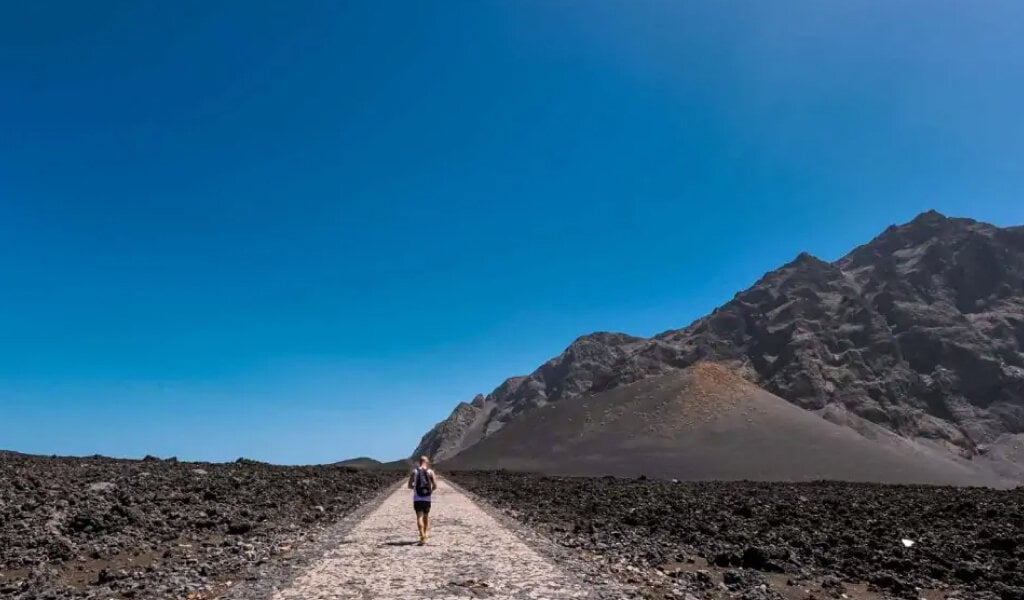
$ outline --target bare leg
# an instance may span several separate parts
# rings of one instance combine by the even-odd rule
[[[429,534],[429,514],[424,512],[423,517],[423,527],[422,534],[425,539]]]
[[[424,513],[420,512],[416,512],[417,522],[417,527],[420,539],[422,539],[425,533],[425,522],[424,524],[425,517]]]

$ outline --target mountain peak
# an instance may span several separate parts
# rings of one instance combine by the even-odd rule
[[[795,266],[806,265],[812,265],[816,266],[821,265],[827,265],[828,263],[805,251],[798,254],[794,260],[788,264]]]
[[[914,218],[909,224],[927,224],[940,223],[948,220],[948,217],[933,209],[921,213]]]
[[[770,277],[774,274],[783,274],[787,277],[793,273],[810,274],[817,274],[833,270],[834,268],[832,264],[817,257],[805,251],[798,254],[795,258],[772,273],[767,274],[766,277]]]
[[[619,332],[599,331],[577,337],[569,346],[571,348],[592,343],[609,344],[619,344],[642,340],[642,338]]]
[[[925,245],[937,240],[943,243],[947,243],[973,231],[995,229],[993,226],[965,218],[950,218],[934,210],[928,210],[916,216],[912,221],[888,227],[879,235],[868,242],[854,249],[836,263],[841,269],[854,268],[889,260],[899,251],[905,251],[912,247]]]

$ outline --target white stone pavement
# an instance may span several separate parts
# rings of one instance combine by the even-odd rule
[[[352,599],[397,600],[459,598],[492,598],[560,600],[591,597],[588,585],[575,579],[532,549],[462,493],[440,480],[431,513],[431,537],[426,546],[416,546],[417,535],[410,490],[401,487],[355,526],[344,541],[315,562],[295,579],[289,588],[276,592],[274,600],[305,600]]]

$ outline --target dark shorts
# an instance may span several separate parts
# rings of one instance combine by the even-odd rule
[[[414,501],[413,504],[415,512],[418,513],[429,514],[431,506],[431,501]]]

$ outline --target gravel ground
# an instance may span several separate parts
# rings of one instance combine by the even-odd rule
[[[439,599],[473,597],[549,600],[569,599],[614,600],[624,597],[623,586],[614,582],[610,585],[579,577],[569,569],[536,551],[519,536],[515,528],[506,527],[460,491],[440,480],[431,511],[431,537],[425,546],[418,546],[410,490],[402,488],[396,489],[367,515],[360,519],[317,560],[272,596],[274,600],[312,600],[371,599],[382,600]]]
[[[790,484],[733,482],[681,483],[664,481],[599,478],[560,478],[502,472],[456,472],[449,475],[455,482],[521,522],[582,555],[599,557],[620,579],[642,584],[650,597],[834,598],[942,598],[1024,600],[1024,489],[1000,491],[990,489],[831,483]]]
[[[397,473],[360,471],[342,467],[278,467],[243,460],[230,464],[183,463],[156,459],[136,461],[95,458],[53,458],[0,454],[0,597],[20,600],[78,598],[186,598],[196,600],[218,596],[241,578],[256,578],[299,545],[307,545],[329,526],[397,480]]]

